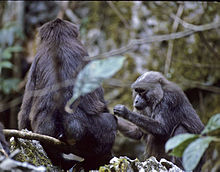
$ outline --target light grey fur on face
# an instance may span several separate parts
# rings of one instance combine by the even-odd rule
[[[169,82],[160,72],[150,71],[149,71],[140,76],[132,85],[133,92],[135,92],[139,90],[143,90],[144,92],[144,94],[142,96],[143,100],[144,98],[146,102],[149,102],[147,106],[149,108],[152,110],[156,107],[156,106],[163,98],[163,88],[162,88],[164,84]]]

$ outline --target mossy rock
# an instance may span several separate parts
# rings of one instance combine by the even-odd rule
[[[52,164],[50,160],[44,150],[39,141],[33,140],[27,140],[19,138],[14,138],[13,136],[10,140],[10,151],[13,152],[16,150],[20,150],[20,151],[13,159],[20,162],[26,162],[31,164],[37,167],[38,166],[44,166],[46,169],[46,171],[62,172],[63,170],[58,167],[52,165]]]
[[[120,158],[114,157],[110,162],[110,164],[103,166],[99,168],[99,172],[146,172],[144,171],[151,172],[182,172],[182,170],[172,163],[164,159],[161,159],[160,162],[157,161],[155,157],[151,157],[146,160],[142,162],[137,159],[133,160],[132,160],[125,156],[126,157],[118,157]]]

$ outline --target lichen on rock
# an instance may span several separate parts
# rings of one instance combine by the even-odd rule
[[[111,159],[109,164],[101,167],[99,169],[97,172],[139,172],[179,172],[183,172],[183,171],[171,162],[168,161],[164,159],[161,159],[159,163],[154,156],[151,157],[142,162],[137,159],[133,160],[129,159],[129,158],[125,156],[123,157],[118,157],[120,158],[115,157]]]

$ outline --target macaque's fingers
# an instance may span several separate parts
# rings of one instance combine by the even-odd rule
[[[126,115],[127,113],[127,108],[123,105],[119,105],[121,104],[117,105],[116,105],[113,110],[115,115],[121,116],[122,117]]]

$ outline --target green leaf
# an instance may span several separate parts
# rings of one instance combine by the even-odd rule
[[[8,49],[5,49],[2,54],[2,59],[6,59],[5,60],[11,59],[12,55],[9,51],[6,50]]]
[[[216,139],[213,137],[207,136],[209,137],[203,137],[198,139],[190,144],[189,145],[185,150],[183,154],[183,163],[184,169],[188,171],[188,170],[192,170],[196,167],[205,151],[208,147],[211,142],[212,141]]]
[[[84,67],[82,71],[78,74],[75,84],[72,97],[68,103],[68,105],[72,104],[76,99],[82,95],[84,95],[93,91],[101,85],[102,81],[114,75],[122,66],[125,59],[125,57],[121,56],[114,56],[116,57],[112,57],[105,59],[92,61]]]
[[[12,53],[21,52],[23,50],[21,46],[12,46],[14,47],[9,47],[5,49],[4,50],[2,54],[3,59],[9,60],[12,56]]]
[[[169,154],[171,155],[179,157],[181,157],[186,147],[194,140],[200,136],[198,135],[186,133],[184,134],[180,134],[171,138],[166,142],[165,147],[166,152],[170,151],[171,150],[173,151]]]
[[[209,120],[206,126],[202,132],[202,134],[210,133],[211,132],[216,130],[220,128],[220,114],[215,114],[217,115],[212,116]]]
[[[21,46],[17,45],[10,47],[7,49],[11,52],[21,52],[23,49]]]
[[[9,68],[10,70],[13,66],[13,64],[11,62],[7,61],[4,61],[0,62],[0,69],[5,68]]]
[[[87,65],[85,67],[78,75],[76,81],[76,83],[74,87],[74,91],[73,96],[74,100],[78,98],[79,96],[84,95],[95,90],[96,88],[100,87],[101,84],[103,80],[108,78],[114,75],[122,66],[125,58],[121,56],[119,57],[113,57],[105,59],[100,60],[96,60],[92,61]]]
[[[13,91],[14,89],[14,92],[17,88],[18,82],[19,84],[19,79],[14,78],[10,78],[10,79],[3,80],[2,87],[2,91],[6,94],[10,94],[12,90]]]

